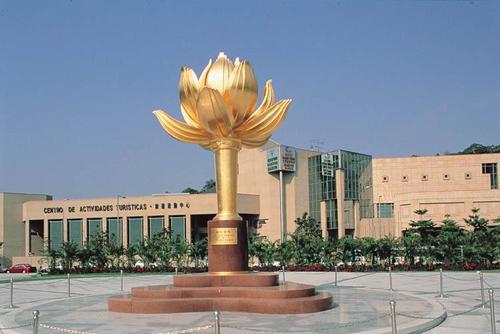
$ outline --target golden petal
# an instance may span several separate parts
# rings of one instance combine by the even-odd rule
[[[199,87],[198,80],[195,73],[192,69],[187,67],[182,67],[181,72],[179,83],[179,94],[181,105],[181,111],[184,118],[186,122],[193,127],[200,128],[198,118],[196,112],[196,104],[199,92]]]
[[[200,129],[201,127],[197,115],[193,115],[185,110],[181,103],[181,113],[186,123],[191,126]]]
[[[292,100],[287,99],[275,103],[266,113],[261,115],[261,116],[248,121],[240,126],[235,132],[243,140],[263,140],[271,135],[281,124],[285,117]]]
[[[241,140],[242,146],[249,148],[254,148],[262,146],[269,140],[270,136],[268,136],[263,139],[255,140],[243,139]]]
[[[205,67],[200,76],[199,81],[199,89],[201,89],[206,86],[206,80],[208,72],[210,69],[212,65],[212,59],[209,59],[208,65]]]
[[[197,108],[200,125],[208,132],[223,137],[227,136],[232,130],[234,122],[234,118],[219,91],[206,87],[200,91],[197,103]]]
[[[229,82],[229,76],[233,70],[234,66],[230,59],[228,59],[226,55],[221,52],[216,60],[209,69],[206,77],[205,86],[217,90],[222,94],[224,93],[225,89]]]
[[[156,110],[152,112],[157,118],[164,130],[171,136],[175,139],[184,142],[189,143],[202,144],[200,145],[208,144],[210,137],[208,133],[201,129],[194,128],[188,125],[177,120],[169,115],[165,112],[161,110]]]
[[[250,115],[256,104],[258,96],[258,85],[251,64],[247,61],[243,61],[238,64],[233,71],[229,79],[229,83],[225,93],[226,100],[231,104],[233,114],[235,118],[235,124],[236,126],[245,120]]]
[[[268,109],[269,109],[274,102],[275,94],[274,95],[274,90],[272,86],[272,80],[267,80],[264,89],[264,94],[263,99],[261,103],[257,109],[247,118],[251,119],[257,117],[258,117],[264,113]]]

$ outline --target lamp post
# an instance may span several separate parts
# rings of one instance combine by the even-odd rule
[[[377,213],[379,226],[379,239],[383,238],[382,237],[382,227],[380,211],[381,205],[381,197],[383,196],[379,196],[378,201]]]
[[[119,195],[117,195],[117,222],[116,227],[117,231],[116,236],[117,238],[120,234],[119,235],[120,224],[119,226],[120,220],[120,204],[119,202],[120,198],[126,198],[126,197]],[[122,245],[123,247],[123,241],[124,243],[123,236],[121,241]],[[123,225],[122,228],[123,230]]]

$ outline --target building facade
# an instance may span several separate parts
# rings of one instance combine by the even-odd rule
[[[390,158],[373,158],[369,155],[343,150],[321,152],[290,147],[271,141],[261,148],[241,150],[239,157],[238,192],[238,210],[252,233],[259,226],[259,233],[276,241],[295,230],[295,220],[306,213],[320,222],[324,238],[339,238],[346,236],[371,236],[377,238],[387,235],[401,236],[412,221],[420,218],[414,210],[428,210],[424,218],[433,220],[438,225],[447,216],[465,227],[464,220],[474,208],[479,208],[481,216],[493,222],[500,219],[500,197],[498,167],[500,163],[500,153],[485,154]],[[53,200],[50,195],[0,193],[0,249],[1,263],[5,266],[13,262],[37,265],[43,250],[52,247],[59,247],[63,242],[71,240],[80,245],[86,244],[99,231],[106,232],[120,244],[126,247],[167,229],[172,235],[192,242],[206,237],[208,221],[214,217],[217,207],[216,194],[165,194],[146,196],[89,199]]]
[[[72,241],[81,246],[86,243],[99,232],[108,232],[109,237],[125,247],[144,240],[167,229],[172,237],[179,237],[190,242],[202,239],[207,236],[207,222],[215,216],[217,208],[216,193],[200,194],[158,194],[160,195],[127,197],[119,196],[110,198],[54,200],[48,195],[36,195],[1,193],[4,205],[0,206],[0,226],[5,231],[0,237],[0,242],[5,242],[2,248],[3,266],[13,263],[26,263],[37,266],[42,265],[40,261],[44,250],[60,247],[64,241]],[[239,213],[248,224],[250,230],[255,229],[259,213],[258,195],[238,194],[237,199]]]
[[[360,226],[360,234],[378,237],[389,234],[399,237],[408,228],[411,221],[420,219],[415,210],[426,210],[425,219],[431,219],[439,226],[447,215],[465,228],[464,218],[470,216],[472,208],[479,208],[481,216],[493,223],[500,218],[500,197],[498,167],[500,163],[500,153],[492,154],[477,154],[411,157],[393,158],[381,158],[373,159],[373,181],[374,219],[362,219]]]

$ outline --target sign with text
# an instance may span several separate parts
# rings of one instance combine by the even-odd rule
[[[333,155],[331,154],[322,154],[321,157],[321,174],[322,176],[326,176],[333,177],[334,169],[334,164]]]
[[[238,244],[237,239],[237,228],[211,228],[210,231],[210,244],[213,245],[236,245]]]
[[[277,171],[296,172],[296,151],[293,147],[285,146],[280,145],[267,150],[267,167],[268,173],[277,172]]]

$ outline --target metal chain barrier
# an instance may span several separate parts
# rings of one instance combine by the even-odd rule
[[[227,325],[221,324],[221,328],[236,329],[254,332],[275,333],[297,333],[312,332],[310,331],[316,332],[331,331],[333,325],[336,328],[347,328],[352,326],[359,325],[371,322],[385,318],[390,316],[389,312],[376,317],[360,321],[356,321],[348,323],[336,323],[329,327],[314,328],[310,329],[298,330],[280,330],[264,329],[252,328],[240,326]]]
[[[459,281],[470,282],[474,282],[478,280],[477,278],[471,279],[462,279],[451,276],[447,274],[443,274],[443,276],[453,280]]]
[[[189,328],[178,330],[165,332],[161,332],[158,334],[178,334],[191,333],[205,330],[215,327],[212,325],[205,325],[207,326],[202,326]]]
[[[420,278],[427,279],[430,275],[430,277],[434,276],[438,276],[440,274],[438,273],[429,274],[424,277],[419,277],[414,275],[406,274],[405,274],[401,272],[393,271],[393,274],[409,277],[414,279],[416,278]],[[429,272],[424,272],[427,273]]]
[[[97,334],[93,332],[83,331],[82,331],[71,329],[55,326],[50,325],[42,323],[40,323],[39,326],[40,327],[51,330],[67,333],[78,334]]]
[[[31,321],[30,323],[20,325],[9,327],[0,327],[0,331],[5,330],[9,330],[21,328],[26,327],[32,326],[32,325]]]

